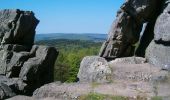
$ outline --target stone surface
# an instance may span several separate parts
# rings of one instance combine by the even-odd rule
[[[146,59],[141,57],[128,57],[124,58],[116,58],[115,60],[111,61],[111,63],[120,64],[142,64],[146,63]]]
[[[164,4],[165,6],[165,8],[161,15],[159,16],[156,22],[154,32],[154,40],[160,42],[170,42],[170,36],[169,31],[170,33],[170,27],[169,29],[170,25],[170,2],[169,4],[168,0],[165,1],[168,1]]]
[[[0,99],[7,98],[13,96],[12,93],[16,94],[27,95],[32,95],[33,91],[43,85],[48,83],[53,82],[54,77],[53,73],[54,69],[54,64],[58,55],[58,51],[53,47],[43,46],[34,45],[35,28],[39,22],[34,15],[35,14],[31,11],[22,11],[18,9],[16,10],[4,9],[6,10],[0,10],[0,63],[0,85],[0,95]]]
[[[150,63],[158,67],[163,67],[168,64],[169,66],[170,62],[170,54],[169,56],[170,52],[170,46],[166,46],[162,44],[157,44],[153,41],[152,41],[146,51],[146,57],[149,63]]]
[[[11,88],[6,85],[7,84],[0,83],[0,99],[2,100],[16,95],[16,94],[12,92]]]
[[[16,95],[18,96],[15,96],[11,98],[10,98],[6,100],[39,100],[32,97],[24,96],[20,95]],[[49,98],[49,100],[50,100],[50,99]]]
[[[21,79],[28,84],[28,92],[30,92],[30,93],[37,88],[45,84],[52,82],[54,78],[53,72],[54,70],[54,64],[56,59],[58,55],[58,53],[55,48],[51,47],[41,46],[39,46],[36,52],[36,57],[31,58],[26,61],[23,65],[23,68],[22,66],[19,76],[20,80]]]
[[[109,60],[112,59],[122,57],[133,56],[135,51],[135,49],[134,44],[138,42],[139,40],[140,34],[142,30],[143,24],[147,22],[150,23],[154,23],[156,19],[160,12],[160,10],[162,7],[162,5],[160,5],[164,2],[161,0],[126,0],[126,2],[122,5],[120,10],[118,11],[116,20],[114,21],[108,34],[108,38],[103,44],[100,51],[99,56],[103,57]],[[146,30],[153,31],[153,28],[154,24],[152,24],[148,27],[146,27]],[[141,48],[145,51],[146,47],[145,46]],[[141,53],[140,52],[141,56],[145,56]],[[149,44],[149,42],[146,43]]]
[[[35,30],[36,27],[39,22],[35,17],[33,12],[29,11],[23,11],[16,9],[18,10],[13,10],[5,9],[0,11],[0,40],[1,44],[16,44],[32,46],[34,42]]]
[[[35,90],[33,94],[33,98],[40,99],[50,98],[62,100],[81,100],[80,97],[88,94],[97,93],[105,95],[119,96],[123,96],[131,98],[135,98],[140,96],[150,98],[147,100],[150,100],[151,97],[156,96],[160,96],[163,98],[169,98],[170,94],[169,90],[170,88],[169,82],[170,77],[167,71],[161,70],[162,69],[151,65],[147,63],[143,64],[127,64],[127,62],[121,63],[112,63],[112,61],[108,63],[112,71],[111,77],[113,81],[111,81],[108,83],[81,83],[64,83],[56,82],[44,85],[38,89]],[[89,58],[93,58],[95,57],[91,57]],[[135,100],[137,99],[133,99],[131,100]],[[91,61],[90,59],[89,62]]]
[[[98,82],[100,83],[109,82],[110,80],[111,71],[106,60],[103,58],[96,56],[89,56],[85,57],[82,61],[80,65],[80,68],[78,74],[77,78],[78,77],[80,82]]]

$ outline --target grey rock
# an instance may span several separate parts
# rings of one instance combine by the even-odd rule
[[[18,95],[11,98],[5,100],[39,100],[32,97],[22,95]],[[53,99],[48,99],[51,100]]]
[[[146,51],[146,57],[149,63],[150,63],[158,67],[162,67],[161,68],[165,66],[165,65],[169,65],[170,63],[170,54],[169,56],[170,52],[170,46],[166,46],[162,44],[158,44],[153,41],[152,41],[148,47]]]
[[[22,45],[14,44],[5,44],[7,45],[3,45],[2,49],[7,51],[20,52],[26,51],[29,52],[30,51],[30,47]]]
[[[170,3],[167,4],[166,2],[165,5],[166,7],[160,16],[158,18],[155,25],[154,34],[154,40],[158,42],[170,42],[170,33],[169,35],[170,30],[169,25],[170,27]]]
[[[0,10],[0,63],[0,83],[5,84],[5,86],[11,88],[6,90],[12,90],[10,91],[17,93],[15,94],[28,95],[32,95],[33,91],[41,86],[45,84],[53,81],[54,77],[53,73],[54,69],[54,64],[58,55],[58,51],[53,47],[41,46],[34,45],[35,29],[37,25],[40,21],[35,18],[33,11],[22,11],[18,9],[14,10],[7,9],[3,10]],[[2,94],[2,98],[10,97],[12,97],[7,95],[3,88],[0,88],[0,97]]]
[[[0,99],[2,100],[16,95],[16,94],[12,92],[11,88],[9,88],[6,84],[0,83]]]
[[[12,44],[29,45],[27,46],[33,45],[34,42],[35,30],[36,27],[39,22],[35,17],[33,12],[29,11],[23,11],[16,9],[18,10],[13,10],[5,9],[0,11],[0,39],[1,44]]]
[[[163,70],[170,71],[170,64],[167,64],[163,66],[162,69]]]
[[[52,77],[54,77],[53,73],[54,69],[54,64],[56,59],[58,55],[58,53],[56,49],[52,47],[40,46],[37,49],[36,53],[36,57],[31,58],[23,64],[23,68],[22,66],[19,76],[19,78],[23,80],[28,84],[28,88],[29,92],[32,91],[33,91],[37,88],[45,84],[52,82],[54,78]]]
[[[111,81],[110,79],[111,77],[110,78],[111,72],[111,70],[108,65],[107,61],[103,58],[96,56],[88,56],[84,58],[83,57],[82,63],[81,61],[79,72],[78,71],[78,76],[76,77],[78,77],[80,82],[94,82],[103,83]]]
[[[143,25],[145,22],[154,23],[156,19],[160,12],[160,10],[162,7],[162,5],[161,4],[165,1],[159,0],[126,0],[126,2],[122,5],[120,10],[117,13],[116,20],[114,21],[108,34],[108,38],[103,44],[100,51],[99,56],[103,57],[109,60],[110,60],[121,57],[126,57],[133,56],[135,51],[135,49],[134,44],[138,42],[139,41],[140,33],[142,30]],[[153,25],[154,27],[153,23],[152,25],[146,28],[146,30],[150,30],[153,31]],[[145,46],[141,48],[145,51],[146,47]],[[150,41],[146,43],[149,44]],[[144,56],[143,54],[140,55]]]
[[[5,76],[0,76],[0,83],[4,84],[11,88],[11,90],[17,94],[24,94],[24,90],[27,85],[27,84],[23,82],[24,81],[18,78],[9,78]]]
[[[124,58],[116,58],[115,60],[111,61],[111,63],[120,64],[142,64],[146,63],[146,59],[141,57],[128,57]]]

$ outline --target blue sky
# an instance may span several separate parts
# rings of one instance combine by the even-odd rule
[[[25,10],[32,10],[35,14],[35,15],[40,21],[40,22],[36,30],[38,34],[39,33],[107,33],[114,19],[115,19],[116,13],[120,6],[123,2],[125,0],[1,0],[1,4],[0,9],[15,9],[17,8]]]

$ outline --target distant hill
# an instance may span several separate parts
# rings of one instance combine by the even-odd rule
[[[47,34],[36,34],[35,39],[36,41],[47,40],[62,39],[78,40],[91,40],[97,42],[95,41],[100,42],[101,42],[105,40],[106,40],[107,34],[103,34],[93,33],[84,33],[80,34],[70,33],[51,33]]]

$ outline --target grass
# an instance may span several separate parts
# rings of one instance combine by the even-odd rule
[[[136,99],[132,99],[131,97],[131,99],[127,97],[119,96],[106,95],[97,93],[90,93],[86,95],[84,95],[79,97],[78,100],[147,100],[147,97],[145,97],[137,96]],[[154,97],[152,97],[151,100],[162,100],[162,97],[156,96]]]
[[[162,100],[162,97],[156,96],[154,98],[153,96],[151,100]]]
[[[79,100],[128,100],[128,98],[127,97],[119,96],[114,96],[101,94],[95,93],[91,93],[87,95],[85,95],[80,97]]]

